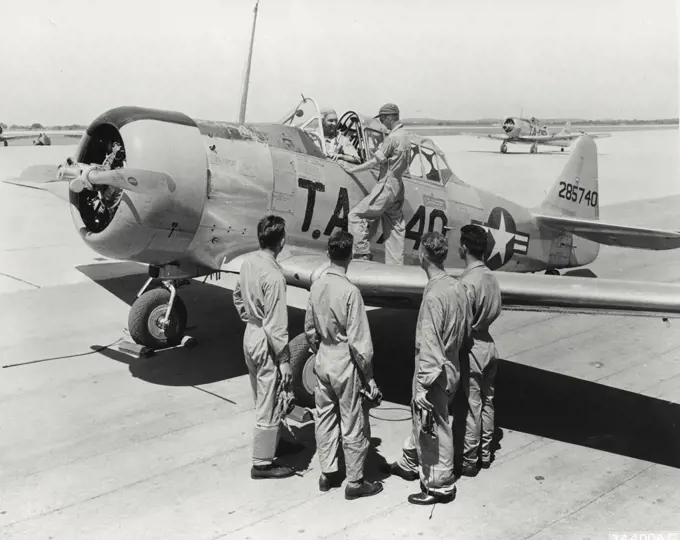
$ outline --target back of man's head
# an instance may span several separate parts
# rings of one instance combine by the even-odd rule
[[[340,230],[331,235],[328,242],[328,254],[331,261],[339,263],[347,261],[352,258],[353,242],[353,236],[351,233]]]
[[[273,215],[267,215],[258,222],[257,228],[257,232],[259,244],[262,249],[266,249],[277,250],[285,236],[285,221],[282,217]]]
[[[478,259],[482,259],[487,247],[487,233],[482,227],[473,224],[469,224],[461,227],[461,245],[465,246],[471,255]]]
[[[442,233],[436,232],[428,232],[423,235],[421,239],[422,250],[426,258],[432,263],[438,265],[442,265],[446,259],[448,254],[448,243],[446,238]]]

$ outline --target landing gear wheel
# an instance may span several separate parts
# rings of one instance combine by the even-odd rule
[[[501,153],[507,153],[507,144],[503,142],[500,148]]]
[[[530,153],[534,154],[537,153],[537,145],[533,144],[530,149]]]
[[[316,376],[313,370],[315,359],[315,355],[309,349],[309,345],[305,334],[300,334],[290,341],[289,346],[292,377],[291,385],[296,403],[303,407],[315,407],[314,395],[314,391],[316,384]]]
[[[187,323],[187,310],[180,297],[176,296],[170,315],[168,324],[165,328],[161,321],[165,316],[170,298],[170,292],[163,288],[157,288],[149,291],[140,296],[133,304],[130,310],[128,321],[128,329],[133,340],[137,343],[153,349],[161,349],[177,345],[181,343]]]
[[[3,141],[3,146],[7,147],[8,145],[8,141],[6,140]]]
[[[563,151],[565,150],[563,146],[560,150],[561,152],[565,152]]]
[[[545,272],[546,275],[552,275],[559,276],[560,274],[559,270],[552,268],[550,269],[546,269]]]

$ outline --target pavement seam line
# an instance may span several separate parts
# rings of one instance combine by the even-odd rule
[[[54,514],[78,505],[87,503],[97,499],[111,494],[143,483],[158,477],[175,472],[184,468],[207,461],[221,455],[226,455],[246,447],[250,446],[250,444],[245,444],[240,446],[236,446],[227,451],[219,452],[181,465],[133,482],[104,492],[82,500],[75,502],[44,512],[12,522],[3,525],[2,529],[25,522],[44,517],[48,515]]]
[[[654,463],[649,465],[640,471],[627,478],[576,509],[544,526],[530,535],[523,538],[522,540],[529,540],[547,529],[579,512],[628,482],[636,478],[656,465]]]
[[[2,272],[0,272],[0,276],[3,276],[32,286],[35,288],[39,289],[42,287],[39,285],[37,285],[33,283]]]

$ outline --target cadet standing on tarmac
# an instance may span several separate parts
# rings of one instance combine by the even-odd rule
[[[377,396],[378,390],[373,378],[372,365],[373,348],[368,320],[361,294],[345,275],[351,261],[353,238],[348,232],[338,231],[329,238],[327,254],[330,260],[330,268],[311,286],[305,320],[305,331],[311,348],[316,354],[314,369],[317,379],[315,394],[316,413],[315,430],[317,448],[321,469],[319,489],[326,492],[337,483],[338,460],[339,440],[341,431],[348,483],[345,489],[345,498],[350,500],[376,494],[383,490],[381,483],[364,481],[364,467],[369,447],[365,426],[366,419],[361,392],[364,380],[371,399]]]
[[[285,243],[285,221],[282,217],[270,215],[260,220],[257,227],[257,232],[260,250],[247,256],[243,262],[233,296],[234,304],[242,320],[247,323],[244,336],[243,349],[245,360],[249,371],[255,404],[256,421],[254,430],[252,479],[291,477],[295,473],[292,468],[273,464],[279,438],[282,412],[278,402],[281,390],[289,385],[291,378],[288,345],[288,318],[286,296],[286,283],[280,266],[276,260]]]
[[[460,257],[466,261],[466,267],[460,278],[465,288],[472,311],[471,336],[461,355],[464,373],[470,374],[463,378],[463,388],[468,399],[468,407],[463,454],[462,475],[475,477],[478,473],[477,464],[480,456],[482,468],[489,468],[491,460],[491,446],[494,430],[494,407],[493,403],[495,379],[498,366],[497,352],[494,341],[489,332],[490,325],[497,319],[501,312],[501,297],[500,288],[496,278],[482,260],[487,245],[487,236],[485,230],[476,225],[467,225],[461,228]],[[480,445],[480,430],[481,432],[481,456],[477,455]]]
[[[429,232],[422,236],[419,256],[421,265],[428,277],[428,283],[424,291],[416,329],[416,351],[412,406],[413,431],[404,444],[401,460],[389,465],[389,472],[408,480],[420,479],[423,491],[408,496],[409,503],[424,505],[451,500],[456,492],[453,464],[454,454],[452,424],[449,408],[460,380],[459,351],[468,336],[471,314],[464,288],[460,281],[448,275],[443,267],[448,251],[448,242],[440,232]]]
[[[402,209],[404,202],[404,189],[402,175],[409,165],[410,142],[407,133],[399,119],[400,112],[397,105],[389,103],[382,106],[377,117],[390,132],[378,149],[372,159],[361,165],[351,167],[343,162],[339,162],[349,174],[369,170],[377,165],[381,166],[377,184],[368,195],[351,210],[348,216],[348,230],[354,237],[354,258],[372,260],[369,241],[370,222],[381,219],[385,242],[385,264],[404,265],[405,224]]]

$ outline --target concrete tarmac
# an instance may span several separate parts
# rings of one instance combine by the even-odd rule
[[[459,479],[457,499],[448,505],[415,508],[405,500],[419,485],[380,475],[378,464],[396,459],[410,427],[408,406],[416,313],[377,309],[369,314],[376,349],[375,372],[387,401],[372,413],[373,444],[366,475],[385,480],[384,492],[367,500],[345,501],[342,488],[320,493],[312,425],[294,427],[292,435],[308,447],[301,453],[281,457],[306,473],[283,481],[253,481],[249,477],[253,418],[252,397],[241,350],[242,327],[231,301],[232,276],[204,284],[195,282],[181,293],[189,312],[189,333],[199,340],[197,348],[168,351],[139,360],[106,347],[125,337],[129,306],[146,278],[144,266],[104,259],[85,247],[75,232],[65,203],[45,192],[0,183],[0,414],[0,536],[4,539],[196,539],[324,538],[607,539],[615,532],[680,530],[680,326],[657,319],[505,312],[492,329],[503,359],[498,377],[496,462],[476,477]],[[649,252],[603,247],[599,259],[588,268],[598,276],[670,282],[680,281],[679,251]],[[637,201],[601,208],[601,219],[677,230],[680,196],[659,200]],[[307,292],[289,290],[291,337],[301,331]]]

